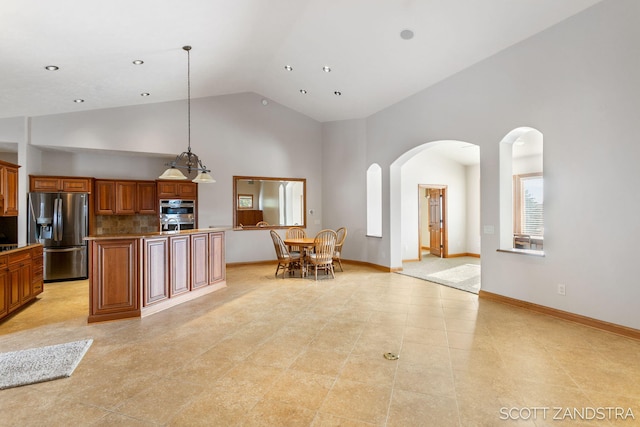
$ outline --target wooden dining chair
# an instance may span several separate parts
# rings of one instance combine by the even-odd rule
[[[255,225],[258,227],[267,227],[269,226],[268,222],[264,221],[260,221]]]
[[[286,275],[286,272],[293,273],[293,269],[300,265],[301,257],[300,259],[300,254],[291,254],[281,237],[275,230],[271,230],[270,232],[278,260],[278,265],[275,274],[276,278],[281,268],[282,270],[284,279]]]
[[[286,239],[295,238],[303,238],[307,237],[304,229],[299,227],[291,227],[286,230],[285,237]],[[292,254],[296,253],[297,254],[302,254],[302,248],[298,246],[291,246],[289,249]]]
[[[335,278],[333,263],[333,256],[337,239],[337,235],[335,231],[327,229],[321,231],[315,236],[314,245],[314,252],[309,254],[308,257],[309,264],[314,268],[316,282],[318,269],[324,270],[327,272],[331,272],[332,278]]]
[[[347,231],[346,227],[341,227],[336,230],[337,240],[333,256],[333,261],[338,263],[340,267],[341,271],[343,271],[343,267],[341,263],[341,257],[343,245],[347,235]]]

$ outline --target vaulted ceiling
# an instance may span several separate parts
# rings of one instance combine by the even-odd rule
[[[366,117],[457,72],[547,28],[601,0],[170,0],[3,0],[0,5],[0,117],[30,116],[169,101],[186,98],[187,57],[181,46],[191,45],[191,98],[243,92],[254,92],[322,122]],[[49,65],[60,67],[57,71],[44,70]],[[132,64],[135,59],[145,61],[140,65]]]

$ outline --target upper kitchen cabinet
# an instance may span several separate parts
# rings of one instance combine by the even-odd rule
[[[153,181],[138,181],[136,184],[136,209],[139,214],[158,214],[158,204],[156,194],[156,183]]]
[[[80,192],[91,193],[91,186],[92,178],[84,177],[71,177],[49,176],[38,176],[30,175],[30,192]]]
[[[123,215],[146,214],[157,214],[157,207],[156,188],[155,181],[103,180],[95,180],[95,213],[98,215]]]
[[[197,200],[197,184],[192,182],[163,181],[157,181],[157,197],[160,199],[184,199]]]
[[[19,166],[8,162],[0,161],[0,216],[18,216],[18,170]]]

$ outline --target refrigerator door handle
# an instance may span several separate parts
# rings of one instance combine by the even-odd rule
[[[58,208],[57,212],[58,218],[58,229],[59,227],[58,234],[59,240],[63,240],[63,224],[62,215],[63,201],[62,199],[58,199]]]
[[[82,247],[78,247],[68,248],[58,249],[44,248],[43,251],[46,252],[50,252],[61,253],[66,252],[83,251],[85,248],[85,246],[80,246]]]
[[[52,218],[53,224],[52,223],[53,231],[53,238],[54,242],[59,240],[58,235],[58,217],[57,213],[58,209],[58,205],[59,199],[55,198],[57,199],[54,199],[54,205]]]

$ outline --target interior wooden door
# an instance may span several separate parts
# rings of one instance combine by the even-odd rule
[[[443,227],[442,202],[443,190],[435,188],[428,188],[429,200],[429,223],[430,245],[430,254],[440,257],[442,256],[443,242]]]

